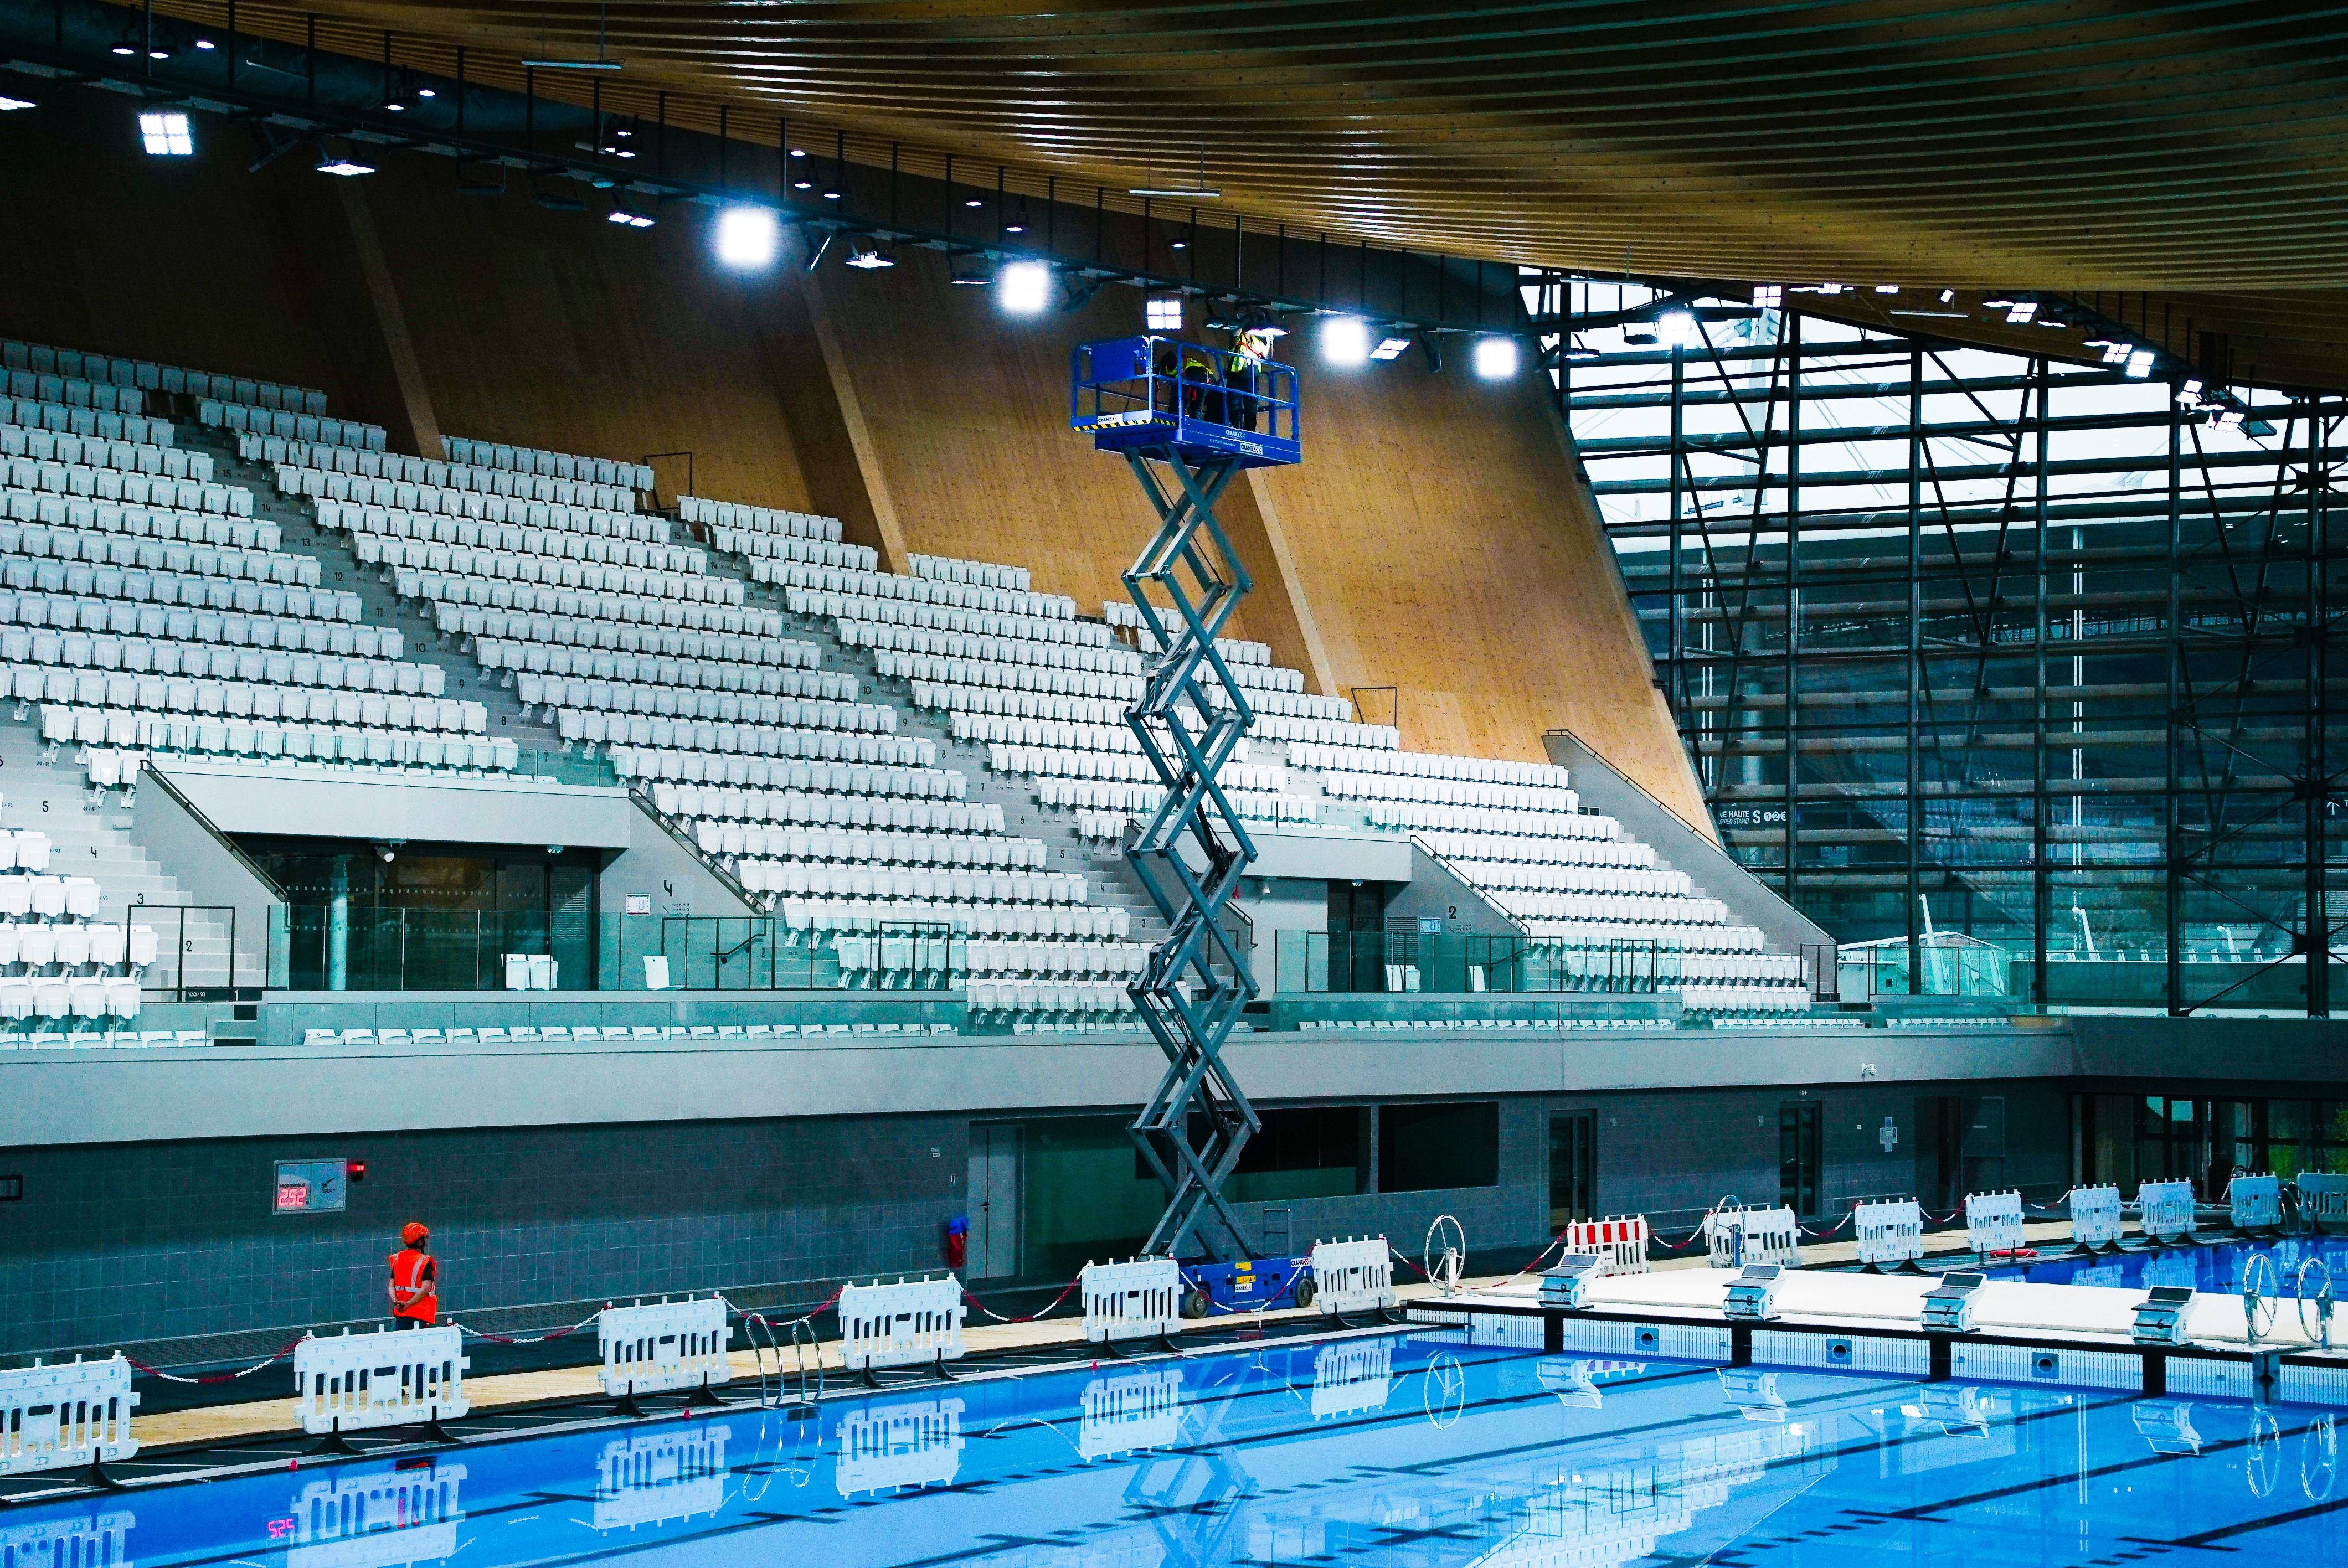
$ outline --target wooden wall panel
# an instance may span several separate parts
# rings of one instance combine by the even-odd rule
[[[1541,731],[1569,727],[1694,824],[1710,820],[1650,667],[1588,492],[1579,482],[1562,430],[1533,374],[1505,384],[1478,382],[1457,352],[1443,373],[1427,374],[1417,353],[1393,365],[1344,373],[1305,365],[1305,462],[1265,476],[1340,686],[1396,687],[1406,747],[1542,761]]]
[[[1076,310],[1006,321],[987,290],[953,288],[942,257],[914,251],[878,275],[827,266],[815,285],[788,263],[766,277],[727,276],[707,260],[707,211],[671,206],[650,231],[538,207],[520,182],[503,197],[457,197],[448,164],[395,157],[365,192],[427,400],[443,432],[623,458],[691,448],[701,494],[840,515],[851,538],[897,549],[1014,562],[1096,614],[1155,523],[1128,472],[1066,429],[1068,351],[1078,342],[1133,331],[1139,296],[1114,285]],[[1227,518],[1259,589],[1233,624],[1323,688],[1397,687],[1407,746],[1538,760],[1544,728],[1570,727],[1690,821],[1707,819],[1561,432],[1532,375],[1507,387],[1478,383],[1461,364],[1431,376],[1413,359],[1352,374],[1322,370],[1304,343],[1307,461],[1234,487]],[[340,200],[295,154],[250,176],[243,140],[213,119],[200,120],[201,156],[183,166],[141,158],[130,138],[130,108],[90,99],[5,123],[19,229],[65,236],[57,244],[0,246],[0,329],[42,340],[323,386],[342,412],[400,425],[400,393]]]

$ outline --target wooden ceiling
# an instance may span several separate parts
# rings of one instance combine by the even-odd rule
[[[2151,296],[2147,315],[2189,294],[2203,323],[2234,316],[2285,333],[2331,321],[2348,274],[2348,11],[2310,5],[2127,0],[1859,0],[1847,4],[1458,0],[1074,0],[1054,7],[1007,0],[316,0],[322,39],[362,56],[388,29],[404,56],[461,43],[484,68],[492,56],[616,57],[625,69],[599,76],[607,106],[664,91],[736,105],[736,125],[772,115],[1112,188],[1206,180],[1224,193],[1212,210],[1417,249],[1583,271],[1706,278],[2058,289]],[[240,5],[241,25],[283,33],[301,12]],[[539,90],[584,97],[579,74],[538,72]],[[218,0],[163,0],[163,9],[217,17]]]

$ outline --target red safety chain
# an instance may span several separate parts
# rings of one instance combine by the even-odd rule
[[[191,1376],[170,1373],[125,1356],[125,1359],[137,1371],[170,1382],[186,1385],[214,1385],[236,1380],[257,1372],[293,1354],[304,1339],[298,1338],[266,1358],[239,1370]]]
[[[1035,1321],[1046,1316],[1072,1293],[1081,1282],[1081,1275],[1076,1279],[1072,1279],[1054,1298],[1036,1313],[1019,1317],[1007,1317],[990,1309],[973,1294],[964,1287],[962,1293],[966,1302],[984,1316],[1000,1324],[1017,1324]]]

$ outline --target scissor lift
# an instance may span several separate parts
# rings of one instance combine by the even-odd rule
[[[1216,648],[1216,640],[1251,581],[1212,510],[1228,483],[1241,468],[1294,464],[1301,459],[1294,369],[1169,338],[1139,336],[1079,345],[1072,364],[1071,425],[1125,458],[1161,521],[1157,535],[1122,580],[1147,625],[1163,629],[1141,698],[1125,715],[1167,792],[1165,802],[1124,852],[1169,928],[1128,992],[1169,1065],[1129,1132],[1169,1193],[1169,1204],[1143,1251],[1178,1258],[1199,1248],[1220,1261],[1252,1256],[1252,1242],[1220,1191],[1261,1120],[1221,1056],[1224,1041],[1259,986],[1219,917],[1256,850],[1217,775],[1252,721],[1252,710]]]

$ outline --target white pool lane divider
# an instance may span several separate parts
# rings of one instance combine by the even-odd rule
[[[668,1392],[703,1390],[732,1380],[728,1354],[731,1335],[724,1299],[715,1296],[604,1307],[598,1316],[598,1336],[602,1362],[598,1376],[602,1392],[635,1414],[638,1397]]]
[[[443,1420],[463,1417],[470,1410],[462,1378],[469,1363],[462,1351],[459,1329],[454,1324],[417,1330],[379,1329],[373,1334],[304,1337],[294,1349],[295,1415],[303,1431],[323,1439],[321,1452],[352,1451],[343,1434],[390,1427],[425,1424],[437,1440],[455,1440],[439,1429]]]
[[[903,1367],[928,1367],[939,1378],[951,1378],[944,1363],[963,1358],[964,1295],[959,1277],[950,1273],[942,1276],[842,1286],[837,1305],[844,1367],[875,1387],[879,1369]]]
[[[2325,1348],[2348,1337],[2341,1304],[2266,1299],[2253,1340],[2242,1296],[2181,1292],[2172,1344],[2142,1332],[2138,1308],[2155,1305],[2148,1291],[1989,1277],[1969,1291],[1970,1332],[1926,1328],[1927,1296],[1946,1276],[1788,1269],[1776,1278],[1772,1317],[1764,1322],[1735,1322],[1724,1309],[1741,1268],[1677,1270],[1591,1280],[1581,1310],[1542,1306],[1532,1280],[1447,1299],[1410,1304],[1410,1322],[1463,1327],[1478,1341],[1520,1324],[1547,1353],[1668,1359],[1725,1367],[1781,1367],[2200,1397],[2348,1405],[2348,1354]]]
[[[111,1490],[116,1484],[105,1472],[104,1464],[134,1457],[139,1446],[132,1434],[130,1412],[139,1399],[131,1389],[131,1367],[119,1354],[95,1363],[84,1360],[0,1371],[0,1476],[79,1468],[89,1483]]]

